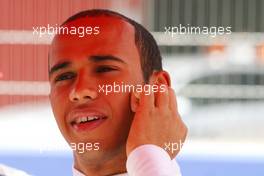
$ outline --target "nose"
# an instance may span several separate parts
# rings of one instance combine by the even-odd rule
[[[87,79],[82,76],[79,76],[71,91],[69,95],[69,98],[71,102],[86,103],[84,102],[90,101],[96,99],[98,95],[97,91],[93,85],[92,87],[92,83],[91,79],[88,83]]]
[[[78,102],[82,103],[87,101],[96,99],[97,95],[97,92],[93,90],[91,90],[87,88],[88,89],[78,90],[78,91],[75,89],[73,89],[70,93],[70,100],[73,102]]]

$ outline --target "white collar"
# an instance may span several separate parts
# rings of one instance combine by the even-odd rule
[[[73,176],[85,176],[85,175],[73,167],[72,168]],[[117,174],[113,176],[128,176],[128,174],[127,173],[123,173],[121,174]]]
[[[15,175],[24,176],[31,176],[29,175],[23,171],[15,169],[16,168],[12,168],[8,166],[1,164],[0,165],[0,175],[3,176]]]
[[[73,176],[85,176],[85,175],[73,167],[72,168]]]

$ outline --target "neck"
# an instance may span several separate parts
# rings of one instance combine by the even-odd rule
[[[112,152],[111,154],[103,153],[92,155],[90,153],[86,154],[78,154],[74,153],[74,167],[81,172],[86,175],[100,176],[103,175],[111,175],[125,173],[126,171],[126,161],[127,159],[125,149],[124,151],[120,150],[117,152]]]

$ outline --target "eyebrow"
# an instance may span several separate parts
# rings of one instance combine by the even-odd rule
[[[72,64],[70,63],[72,62],[66,61],[65,62],[59,63],[55,65],[50,69],[49,74],[50,75],[59,70],[67,67]]]
[[[101,62],[110,60],[111,61],[116,61],[124,64],[128,64],[121,59],[117,57],[110,55],[93,55],[95,56],[90,56],[88,59],[94,62]],[[51,75],[55,72],[60,70],[66,68],[72,64],[72,63],[68,61],[64,61],[66,62],[59,63],[55,65],[50,69],[49,74],[50,75]]]
[[[128,64],[126,62],[119,58],[115,56],[109,55],[101,55],[103,56],[99,55],[94,55],[96,56],[91,56],[89,57],[91,61],[96,62],[111,61],[116,61],[124,64]]]

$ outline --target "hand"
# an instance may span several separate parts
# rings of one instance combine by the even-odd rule
[[[136,109],[135,115],[132,123],[127,141],[126,147],[127,157],[135,148],[145,144],[153,144],[165,149],[165,143],[183,143],[186,137],[187,132],[187,128],[181,119],[177,109],[177,105],[176,98],[175,94],[172,88],[166,86],[165,92],[160,91],[156,93],[151,92],[150,95],[146,95],[146,92],[142,92],[139,97],[139,103]],[[176,156],[180,148],[173,152],[166,150],[172,159]],[[135,94],[131,96],[136,96]]]

